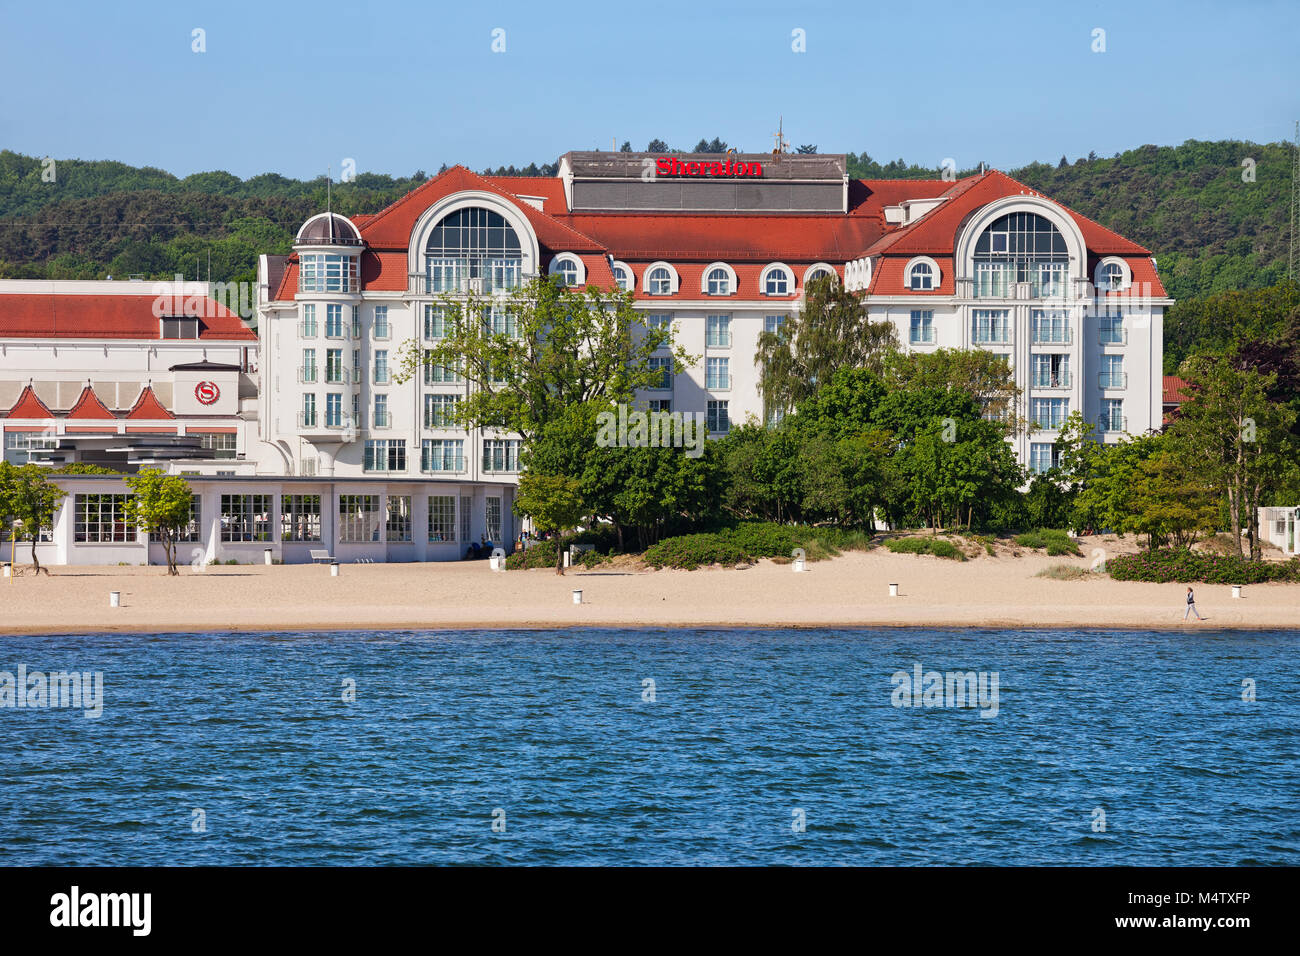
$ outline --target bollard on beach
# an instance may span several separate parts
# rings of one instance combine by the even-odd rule
[[[338,577],[340,572],[340,564],[336,561],[331,563],[330,568],[330,574],[334,577]]]
[[[889,583],[889,596],[894,597],[900,596],[898,591],[899,585],[896,583]]]
[[[583,591],[580,589],[574,589],[572,592],[573,602],[576,606],[582,604],[582,599]]]
[[[121,591],[110,591],[110,607],[116,608],[121,606]]]

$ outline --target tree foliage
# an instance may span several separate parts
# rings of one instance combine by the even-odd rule
[[[142,468],[137,474],[126,476],[124,480],[133,493],[132,501],[136,526],[145,533],[158,536],[164,548],[169,575],[178,575],[175,552],[178,538],[188,525],[191,513],[192,491],[187,481],[179,475],[170,475],[159,469]]]
[[[48,480],[48,471],[44,466],[33,463],[17,466],[0,460],[0,517],[5,531],[21,540],[30,541],[32,563],[36,573],[49,572],[40,565],[36,549],[41,529],[52,527],[55,514],[66,492]]]

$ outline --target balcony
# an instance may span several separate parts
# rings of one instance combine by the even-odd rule
[[[1033,332],[1032,345],[1071,345],[1073,340],[1071,328],[1062,329],[1038,329]]]
[[[1123,389],[1127,388],[1127,374],[1122,372],[1116,373],[1108,373],[1104,372],[1099,374],[1098,381],[1099,388],[1104,389]]]
[[[372,429],[387,429],[391,428],[391,415],[385,410],[376,410],[373,417]]]
[[[1035,374],[1031,380],[1031,387],[1038,389],[1068,389],[1072,387],[1072,375],[1068,370],[1049,374]]]
[[[465,471],[465,460],[463,456],[450,456],[435,455],[422,458],[420,471],[427,474],[442,473],[459,473]]]
[[[380,385],[386,385],[391,383],[391,373],[385,365],[384,367],[376,367],[373,371],[373,384]]]
[[[314,322],[298,321],[298,338],[312,339],[316,338],[318,334],[318,325]]]
[[[348,369],[341,367],[333,367],[327,366],[325,370],[325,376],[324,380],[326,384],[348,384],[350,378]]]
[[[729,332],[710,332],[706,334],[706,348],[730,348],[732,344],[731,333]]]
[[[314,411],[299,411],[297,417],[298,429],[315,429],[317,426],[318,418],[316,412]]]
[[[921,344],[930,345],[934,344],[936,340],[935,332],[933,328],[912,330],[909,339],[909,343],[915,345]]]
[[[341,325],[333,325],[327,324],[325,338],[333,340],[342,340],[348,338]]]
[[[729,375],[712,375],[706,377],[706,389],[714,391],[726,391],[731,389],[732,385],[732,377]]]
[[[1100,327],[1098,331],[1098,338],[1099,344],[1105,346],[1109,345],[1122,346],[1127,344],[1127,332],[1123,327],[1115,328]]]
[[[1098,421],[1098,430],[1103,433],[1112,432],[1116,432],[1123,433],[1128,431],[1127,418],[1121,415],[1102,415]]]
[[[300,366],[298,369],[298,382],[305,384],[317,383],[317,366]]]

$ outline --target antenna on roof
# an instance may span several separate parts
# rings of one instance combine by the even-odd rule
[[[772,155],[776,156],[785,152],[789,144],[785,139],[783,135],[783,116],[779,116],[779,120],[778,131],[773,134],[775,138],[775,143]]]

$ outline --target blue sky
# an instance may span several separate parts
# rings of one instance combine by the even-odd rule
[[[55,158],[114,159],[177,173],[224,169],[245,178],[268,170],[307,179],[352,157],[358,170],[402,175],[456,161],[474,167],[551,161],[569,149],[603,148],[629,139],[637,150],[655,136],[683,149],[714,135],[750,151],[770,150],[780,116],[790,144],[816,143],[822,152],[852,151],[937,166],[949,156],[963,169],[984,160],[1000,168],[1190,139],[1288,140],[1300,111],[1300,3],[1285,2],[921,3],[730,2],[605,4],[240,2],[37,3],[0,0],[0,148]],[[194,28],[206,31],[206,53],[191,51]],[[1092,52],[1095,28],[1105,29],[1105,53]],[[505,30],[505,53],[491,51],[496,28]],[[795,29],[804,30],[806,53],[791,50]]]

